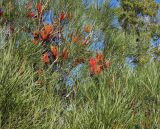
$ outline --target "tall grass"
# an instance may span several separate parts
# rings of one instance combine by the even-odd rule
[[[40,82],[36,79],[37,73],[33,69],[33,67],[30,62],[31,58],[27,58],[31,53],[27,50],[25,45],[17,49],[14,45],[14,41],[10,40],[4,44],[8,44],[1,50],[0,59],[0,100],[1,128],[4,129],[41,129],[75,129],[73,128],[82,129],[109,129],[113,128],[118,129],[130,129],[139,128],[156,129],[160,128],[160,90],[159,86],[160,82],[160,66],[156,63],[152,63],[145,66],[134,71],[128,71],[125,67],[118,70],[118,66],[113,63],[112,68],[104,73],[96,80],[100,83],[96,83],[94,78],[89,77],[85,79],[85,83],[79,83],[71,90],[66,92],[66,96],[59,95],[56,91],[58,76],[56,73],[49,74],[45,73],[42,80]]]

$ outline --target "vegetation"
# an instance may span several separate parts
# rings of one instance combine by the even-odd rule
[[[0,10],[0,99],[0,128],[5,129],[160,129],[160,66],[158,61],[150,61],[151,53],[147,55],[147,49],[149,49],[149,43],[151,37],[147,39],[146,35],[155,29],[148,27],[149,31],[139,31],[140,35],[136,32],[134,27],[128,32],[123,25],[132,24],[134,20],[139,16],[130,14],[130,10],[133,14],[135,7],[141,8],[142,3],[137,1],[133,2],[126,0],[122,1],[122,5],[120,9],[110,9],[107,1],[101,8],[94,5],[86,9],[80,0],[76,2],[72,0],[67,0],[51,1],[35,1],[33,8],[31,8],[29,3],[21,3],[10,0],[2,0]],[[42,58],[44,53],[53,52],[49,50],[49,45],[45,50],[43,44],[47,44],[52,45],[51,36],[46,40],[35,37],[34,32],[40,31],[41,36],[46,27],[41,18],[41,10],[38,14],[37,4],[42,3],[44,13],[51,9],[53,10],[55,18],[59,20],[64,12],[69,14],[69,33],[73,33],[71,38],[67,35],[62,42],[63,46],[56,46],[59,51],[52,61]],[[84,37],[81,34],[85,32],[93,32],[98,30],[103,31],[105,43],[105,48],[99,53],[87,50],[88,46],[81,45]],[[76,64],[85,64],[81,71],[80,79],[75,78],[75,84],[67,87],[65,81],[62,77],[66,73],[71,73],[72,69],[76,68]],[[127,24],[122,24],[122,31],[111,27],[111,23],[115,13],[119,17],[121,23],[122,15],[125,7],[127,11],[125,12],[131,21],[125,21]],[[125,58],[129,55],[138,55],[140,62],[134,70],[129,68],[125,62]],[[104,68],[99,71],[92,69],[93,65],[90,59],[99,59],[98,65]],[[148,3],[142,5],[144,6],[150,4],[155,6],[149,9],[149,15],[156,14],[158,7],[154,2]],[[61,33],[64,31],[60,21],[55,26]],[[60,66],[62,71],[52,70],[52,66]],[[80,39],[73,41],[74,34],[80,34]],[[137,52],[137,37],[140,45],[142,45]],[[66,47],[67,53],[59,57],[59,53],[63,53]],[[148,44],[147,48],[144,48],[143,44],[146,40]],[[93,40],[92,35],[88,42],[92,44]],[[143,13],[148,15],[148,10],[144,11],[142,6]],[[32,11],[35,13],[33,18],[31,14]],[[103,42],[103,35],[99,42]],[[135,24],[139,25],[139,20]],[[76,60],[83,58],[86,60]],[[51,63],[56,62],[56,65]],[[128,7],[130,7],[128,12]],[[71,66],[67,64],[72,64]]]

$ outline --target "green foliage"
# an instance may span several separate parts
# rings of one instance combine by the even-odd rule
[[[129,30],[134,28],[139,30],[135,30],[138,31],[140,30],[136,27],[142,27],[143,23],[144,24],[142,20],[141,20],[139,15],[152,17],[152,18],[156,16],[157,12],[159,7],[157,3],[154,1],[151,2],[150,0],[143,0],[141,1],[137,0],[131,1],[133,0],[121,0],[121,6],[118,12],[120,23],[121,21],[122,27],[127,31],[131,31]]]
[[[121,5],[119,8],[115,9],[113,9],[114,13],[119,17],[119,21],[122,27],[124,32],[125,32],[126,38],[129,36],[133,35],[134,39],[135,40],[131,40],[132,43],[130,44],[126,44],[128,52],[129,55],[133,55],[137,57],[137,61],[142,65],[148,62],[152,53],[148,53],[148,52],[150,45],[150,41],[153,35],[155,34],[159,35],[159,26],[156,22],[155,24],[154,20],[153,20],[157,14],[159,7],[159,6],[155,1],[145,0],[140,0],[142,1],[136,0],[121,0]],[[148,19],[143,19],[146,17]]]
[[[23,53],[16,53],[17,49],[13,46],[13,42],[8,42],[5,49],[1,49],[0,60],[1,61],[0,68],[0,103],[1,125],[1,129],[20,129],[24,128],[28,129],[32,128],[37,129],[44,129],[42,128],[52,129],[56,128],[61,129],[70,129],[75,128],[80,129],[87,128],[98,129],[96,128],[104,129],[117,128],[115,129],[124,128],[144,128],[148,129],[155,128],[155,129],[159,128],[160,113],[159,109],[160,105],[160,90],[159,92],[160,77],[159,73],[160,69],[159,65],[155,63],[144,66],[133,73],[124,68],[122,69],[118,66],[124,64],[118,63],[116,59],[111,68],[111,69],[99,76],[97,81],[89,77],[85,79],[85,83],[77,84],[72,91],[66,91],[67,97],[62,97],[55,92],[58,75],[55,73],[49,74],[45,72],[43,82],[41,85],[36,79],[37,73],[32,68],[29,62],[30,58],[25,58],[31,53],[26,51]],[[20,50],[26,46],[21,46]],[[117,57],[112,57],[113,60]]]

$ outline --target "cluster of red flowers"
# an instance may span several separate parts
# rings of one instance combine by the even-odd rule
[[[90,68],[90,72],[93,74],[100,74],[104,68],[108,69],[110,67],[111,63],[109,60],[105,60],[104,57],[105,56],[101,53],[97,53],[96,58],[90,58],[89,63]]]
[[[70,12],[60,11],[57,15],[53,15],[53,14],[52,10],[47,10],[45,6],[41,3],[36,3],[30,2],[25,5],[26,11],[26,15],[30,21],[36,21],[33,23],[37,23],[34,30],[32,30],[32,34],[31,39],[33,44],[37,46],[41,46],[42,52],[41,60],[43,64],[48,66],[54,63],[57,65],[57,64],[61,65],[64,61],[69,64],[72,64],[73,68],[79,65],[80,64],[87,64],[89,67],[90,73],[95,75],[99,75],[104,69],[108,69],[109,68],[111,63],[110,61],[105,59],[103,52],[92,51],[92,52],[87,49],[92,43],[93,42],[92,35],[94,31],[94,30],[90,23],[85,24],[82,28],[73,32],[67,32],[67,36],[63,33],[65,33],[65,27],[74,20],[74,12]],[[79,52],[75,57],[69,55],[73,52],[70,50],[70,46],[74,44],[74,45],[80,47],[84,48],[82,52],[86,53],[90,52],[89,56],[79,56]],[[0,16],[3,16],[4,12],[0,7]],[[44,68],[40,68],[38,72],[39,73],[41,74]],[[96,57],[91,56],[96,53]]]
[[[58,45],[60,41],[59,40],[57,44],[55,40],[55,39],[62,40],[62,42],[65,42],[66,40],[63,35],[64,29],[64,24],[62,24],[65,20],[69,22],[70,19],[73,18],[73,13],[63,12],[63,11],[59,13],[53,21],[52,22],[51,16],[49,20],[50,20],[49,25],[47,22],[47,24],[43,22],[43,18],[45,13],[42,4],[40,3],[34,6],[35,11],[32,11],[33,7],[33,3],[31,2],[27,4],[27,17],[37,20],[38,25],[36,30],[31,34],[33,34],[33,38],[32,40],[33,44],[37,45],[41,45],[43,50],[44,50],[43,54],[41,57],[41,61],[46,65],[51,64],[55,61],[59,60],[60,59],[65,60],[69,59],[69,51],[66,44],[62,46]],[[109,60],[105,60],[103,53],[97,53],[96,57],[95,58],[91,57],[90,59],[80,58],[75,57],[75,59],[72,59],[75,67],[79,64],[84,63],[88,60],[90,72],[92,74],[100,74],[103,70],[105,68],[109,68],[111,63]],[[81,34],[80,33],[76,35],[72,33],[71,32],[69,36],[68,34],[68,38],[70,38],[72,43],[86,47],[91,43],[91,36],[85,36]],[[93,30],[91,25],[89,24],[88,24],[84,26],[83,32],[90,34]]]
[[[40,58],[41,62],[40,65],[36,63],[35,69],[38,70],[38,75],[42,75],[44,70],[51,68],[52,71],[56,71],[62,76],[61,80],[68,86],[73,86],[75,81],[82,77],[79,73],[86,64],[91,75],[98,75],[102,73],[105,69],[109,69],[111,62],[105,59],[105,55],[103,53],[104,44],[103,31],[95,30],[92,25],[93,23],[91,19],[86,16],[86,22],[80,21],[81,24],[75,22],[77,18],[75,17],[76,13],[70,11],[65,12],[64,10],[56,14],[53,14],[53,10],[47,8],[49,7],[41,3],[37,3],[32,1],[25,4],[26,12],[25,18],[27,17],[29,23],[32,27],[23,27],[25,32],[31,36],[31,40],[34,45],[40,47],[42,53]],[[4,10],[0,8],[0,15],[3,19],[7,19]],[[16,25],[9,24],[9,32],[12,33]],[[82,25],[83,27],[78,26]],[[14,13],[12,16],[14,17]],[[92,55],[96,55],[95,57]]]
[[[39,3],[36,5],[33,4],[33,2],[30,2],[26,4],[26,8],[28,9],[27,16],[27,17],[34,18],[39,16],[43,14],[43,10],[42,5],[43,4]],[[37,12],[34,12],[32,11],[33,7],[34,5],[34,9],[35,8]]]
[[[79,32],[69,32],[66,37],[64,34],[65,27],[71,20],[75,21],[73,20],[74,16],[74,12],[68,12],[60,11],[54,18],[52,10],[46,10],[42,3],[37,3],[29,2],[25,5],[26,11],[26,15],[31,21],[35,21],[37,23],[34,30],[30,33],[32,33],[32,43],[37,46],[39,46],[40,45],[42,49],[42,53],[41,60],[42,61],[44,65],[50,65],[54,62],[58,63],[61,61],[66,61],[66,63],[71,63],[75,67],[83,63],[89,64],[90,73],[93,74],[100,74],[105,68],[109,68],[111,64],[109,60],[105,60],[104,56],[102,52],[93,52],[96,53],[96,58],[92,57],[92,52],[90,52],[90,56],[87,58],[78,55],[75,55],[74,59],[70,59],[70,52],[68,46],[69,45],[65,42],[69,40],[70,44],[74,43],[73,44],[78,46],[79,47],[88,48],[88,47],[92,42],[92,32],[94,31],[92,26],[90,25],[92,24],[85,24],[85,25],[82,30],[76,30]],[[0,8],[0,16],[3,16],[4,12],[4,10]],[[63,45],[59,45],[61,41]],[[85,54],[86,49],[83,49]],[[40,72],[43,69],[41,68]]]
[[[49,53],[52,53],[52,57],[54,60],[58,58],[58,57],[62,57],[62,59],[66,60],[68,57],[68,51],[66,47],[64,47],[61,53],[62,54],[58,54],[60,53],[58,47],[58,45],[51,43],[50,44],[50,46],[48,46],[48,42],[51,42],[54,38],[60,38],[60,37],[62,34],[63,28],[59,26],[59,23],[65,19],[68,18],[67,14],[66,14],[62,12],[58,15],[58,19],[57,19],[51,24],[43,24],[43,23],[42,19],[44,15],[42,3],[38,3],[35,7],[36,8],[34,13],[31,9],[33,8],[33,3],[31,2],[29,2],[26,7],[27,7],[28,10],[27,15],[30,18],[36,18],[34,19],[40,22],[40,23],[37,28],[39,28],[33,32],[33,37],[32,41],[35,45],[39,45],[39,43],[42,43],[42,45],[46,51],[42,56],[41,59],[45,64],[51,63],[49,56]],[[51,20],[53,19],[48,19]]]

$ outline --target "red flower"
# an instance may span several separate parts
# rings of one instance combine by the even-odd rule
[[[61,12],[58,16],[59,21],[63,21],[66,17],[66,14],[63,12]]]
[[[52,26],[50,25],[45,25],[44,27],[44,31],[49,34],[52,32]]]
[[[62,58],[65,59],[63,60],[68,59],[68,51],[65,47],[62,52]]]
[[[41,32],[41,36],[42,40],[47,40],[50,36],[51,31],[52,33],[52,26],[50,25],[45,25],[42,31]]]
[[[85,63],[85,58],[76,58],[74,61],[74,65],[77,65],[81,63]]]
[[[42,40],[47,40],[49,37],[49,33],[45,32],[47,31],[43,31],[42,30],[41,35]]]
[[[97,64],[100,63],[96,61],[98,60],[94,58],[92,58],[89,60],[90,72],[93,74],[100,74],[102,72],[103,68],[103,64]]]
[[[27,17],[32,18],[36,15],[32,12],[29,12],[27,15]]]
[[[51,49],[51,51],[54,58],[56,59],[58,56],[58,50],[57,46],[53,46],[52,44]]]
[[[96,74],[100,74],[101,73],[103,69],[103,65],[98,65],[96,68],[96,72],[95,70]]]
[[[97,53],[96,57],[96,61],[99,62],[103,62],[104,58],[104,55],[101,53]]]
[[[43,54],[41,58],[42,62],[47,63],[49,63],[49,57],[48,53],[44,53],[46,54]]]
[[[97,68],[96,59],[94,58],[90,58],[89,62],[90,70],[91,73],[96,73],[96,66]]]
[[[37,4],[37,9],[38,13],[42,13],[42,4],[40,3]]]

